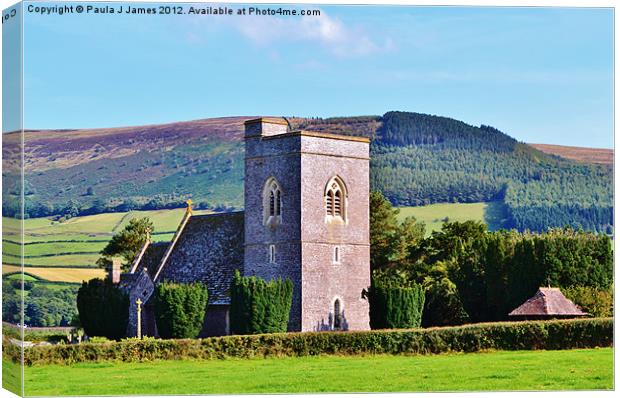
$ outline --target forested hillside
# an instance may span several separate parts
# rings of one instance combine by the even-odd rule
[[[527,145],[520,143],[496,129],[486,126],[477,128],[452,119],[412,113],[390,112],[384,115],[372,147],[371,181],[373,188],[382,191],[395,205],[418,205],[441,202],[471,202],[503,200],[506,205],[509,221],[505,227],[541,231],[557,226],[566,226],[610,233],[613,220],[613,190],[611,166],[580,164],[545,154]]]
[[[381,191],[395,205],[419,206],[432,203],[497,201],[505,204],[506,228],[528,229],[542,231],[552,227],[567,226],[611,233],[613,199],[611,166],[578,163],[541,152],[489,126],[476,127],[450,118],[407,112],[389,112],[384,115],[330,118],[288,118],[292,128],[343,134],[363,135],[372,138],[371,188]],[[26,213],[28,217],[56,216],[62,217],[139,209],[149,210],[184,206],[184,201],[191,197],[199,208],[223,211],[243,207],[243,121],[253,117],[230,117],[149,126],[88,130],[29,131],[25,133],[25,181]],[[19,187],[7,182],[4,186],[3,216],[14,216],[19,210]],[[11,175],[11,161],[18,152],[18,144],[13,145],[10,134],[4,137],[4,182],[19,181],[18,175]]]

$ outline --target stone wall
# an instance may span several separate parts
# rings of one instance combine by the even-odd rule
[[[144,268],[137,271],[133,274],[123,274],[121,277],[121,282],[120,286],[129,294],[129,319],[126,333],[128,337],[133,337],[137,336],[137,300],[140,299],[142,303],[141,321],[142,333],[143,336],[157,336],[157,332],[152,307],[147,305],[149,301],[152,297],[154,292],[154,285],[146,270]]]
[[[300,157],[294,152],[299,149],[300,141],[299,137],[289,137],[277,139],[277,136],[268,138],[246,138],[245,178],[245,256],[244,265],[245,275],[258,276],[267,280],[281,277],[293,281],[293,301],[289,324],[289,331],[297,331],[301,329],[301,265],[300,196]],[[263,225],[263,191],[265,184],[273,176],[281,187],[282,199],[282,209],[281,222],[277,227]],[[276,251],[274,264],[269,262],[269,245],[274,245]]]
[[[302,330],[307,331],[329,329],[333,327],[333,309],[336,298],[340,301],[344,324],[342,328],[350,330],[369,330],[369,310],[368,301],[362,297],[362,291],[370,285],[369,218],[369,143],[364,141],[351,141],[318,137],[302,137],[302,155],[301,153],[303,181],[301,192],[302,258],[302,301],[303,305]],[[327,183],[336,175],[345,184],[346,194],[344,203],[345,215],[345,223],[328,223],[326,217],[324,194]],[[333,263],[333,254],[335,246],[340,250],[340,263]]]

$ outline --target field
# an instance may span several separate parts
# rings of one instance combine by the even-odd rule
[[[362,392],[533,390],[596,390],[613,388],[613,348],[559,351],[504,351],[468,354],[449,354],[422,356],[362,356],[348,357],[326,356],[316,357],[195,361],[159,361],[140,363],[113,363],[109,362],[82,364],[71,366],[51,365],[27,367],[25,371],[27,395],[59,396],[64,395],[127,395],[280,393]],[[10,372],[16,365],[4,361],[5,372]]]
[[[132,218],[148,217],[153,221],[155,228],[154,241],[170,240],[186,209],[174,209],[172,210],[138,211],[119,213],[109,213],[73,218],[61,223],[47,218],[26,219],[24,223],[24,259],[25,271],[47,280],[54,281],[80,282],[86,279],[103,276],[103,270],[96,268],[95,262],[99,257],[99,252],[107,243],[112,236],[126,226]],[[19,271],[20,239],[20,225],[15,219],[3,218],[3,273]],[[195,211],[195,214],[203,214],[207,211]]]
[[[415,207],[400,207],[399,219],[403,219],[406,217],[413,216],[419,221],[426,223],[426,234],[429,235],[434,231],[439,231],[444,221],[461,221],[473,220],[485,222],[488,225],[490,230],[496,230],[501,228],[504,223],[505,211],[503,205],[499,202],[480,202],[476,203],[446,203]]]
[[[25,267],[24,270],[28,273],[48,281],[59,282],[72,282],[79,283],[85,280],[89,280],[93,278],[103,278],[105,275],[105,270],[98,268],[66,268],[44,267]],[[13,272],[20,272],[20,267],[11,265],[4,264],[2,267],[3,274]]]
[[[155,224],[154,241],[165,241],[170,240],[184,213],[184,209],[137,211],[122,213],[109,213],[73,218],[65,222],[57,222],[47,218],[27,219],[24,224],[24,242],[25,270],[32,274],[51,281],[79,282],[85,279],[103,276],[103,271],[94,267],[100,251],[114,234],[122,229],[132,218],[149,217]],[[477,220],[486,222],[491,230],[501,228],[503,221],[503,205],[498,202],[436,204],[417,207],[401,207],[399,218],[414,216],[420,221],[425,222],[427,235],[440,229],[444,220],[455,221]],[[18,271],[20,248],[19,243],[19,225],[15,219],[3,218],[3,273]],[[196,211],[195,214],[203,214],[207,211]]]

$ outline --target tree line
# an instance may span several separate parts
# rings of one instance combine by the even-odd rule
[[[550,230],[544,233],[520,232],[513,230],[488,231],[485,223],[474,221],[444,223],[442,229],[424,238],[424,227],[411,218],[401,222],[396,219],[397,212],[381,194],[374,192],[371,197],[371,212],[382,216],[371,219],[371,265],[374,275],[392,274],[423,287],[426,293],[422,324],[426,326],[450,325],[463,323],[506,320],[508,313],[534,294],[540,286],[559,287],[586,309],[599,316],[610,315],[612,311],[613,271],[613,256],[611,239],[607,235],[575,230],[569,227]],[[606,308],[596,307],[596,300],[608,303]],[[405,234],[416,238],[400,239]]]

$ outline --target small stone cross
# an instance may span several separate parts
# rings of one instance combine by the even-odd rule
[[[141,308],[142,302],[140,298],[139,297],[136,301],[137,307],[137,336],[140,340],[142,336],[141,329],[141,313],[142,309]]]

